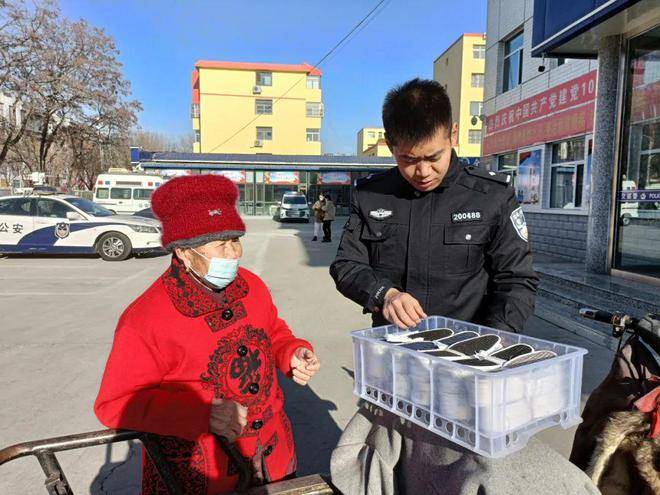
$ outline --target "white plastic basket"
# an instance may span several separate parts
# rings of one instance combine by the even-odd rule
[[[372,328],[352,332],[354,359],[356,395],[486,457],[503,457],[524,447],[531,435],[558,424],[566,429],[581,422],[580,407],[583,358],[587,350],[439,316],[425,318],[414,330],[422,331],[447,327],[455,332],[469,330],[479,333],[499,335],[504,347],[518,343],[527,343],[537,350],[555,351],[557,357],[515,368],[492,372],[480,370],[404,348],[381,340],[387,335],[403,332],[394,325]]]

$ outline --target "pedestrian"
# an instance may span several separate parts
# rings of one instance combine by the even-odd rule
[[[319,194],[318,200],[314,204],[312,208],[314,213],[314,233],[312,241],[317,241],[322,229],[324,216],[323,207],[325,203],[325,199],[323,194]]]
[[[331,227],[332,223],[335,219],[336,212],[336,208],[328,192],[324,196],[325,202],[322,208],[324,214],[323,221],[323,227],[324,237],[322,242],[332,242],[332,231]]]
[[[237,188],[225,177],[200,175],[174,179],[161,186],[153,195],[152,208],[162,224],[162,245],[173,254],[170,267],[121,316],[94,409],[99,420],[107,427],[137,430],[156,434],[162,451],[184,493],[195,494],[215,494],[233,491],[238,478],[236,465],[230,461],[219,438],[224,437],[250,466],[252,477],[258,482],[271,482],[293,475],[297,467],[291,425],[283,409],[283,394],[278,384],[276,368],[302,386],[316,373],[320,365],[311,345],[306,341],[295,337],[285,322],[279,318],[268,288],[257,275],[239,266],[242,250],[240,239],[247,230],[236,209]],[[149,458],[143,454],[142,494],[164,494],[162,482]]]
[[[453,123],[450,101],[444,88],[435,81],[414,79],[390,91],[385,99],[382,113],[386,142],[396,161],[396,167],[358,181],[353,197],[351,212],[330,271],[340,292],[371,312],[374,326],[392,323],[402,328],[413,327],[428,314],[447,316],[519,333],[534,309],[538,278],[533,269],[525,219],[510,181],[511,176],[460,164],[453,148],[457,143],[457,124]]]

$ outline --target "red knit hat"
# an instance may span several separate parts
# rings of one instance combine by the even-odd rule
[[[161,243],[169,252],[178,247],[197,247],[215,240],[224,240],[245,235],[245,226],[235,206],[238,196],[238,189],[230,180],[222,176],[210,175],[194,175],[171,179],[161,186],[153,193],[151,201],[153,213],[161,221],[163,229]]]

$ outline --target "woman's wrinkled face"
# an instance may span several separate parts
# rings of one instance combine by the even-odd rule
[[[208,272],[209,265],[212,258],[241,259],[243,252],[240,238],[237,237],[232,239],[213,241],[196,248],[176,248],[176,254],[185,266],[201,276],[205,276]]]

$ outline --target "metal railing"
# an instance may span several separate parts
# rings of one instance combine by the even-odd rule
[[[74,495],[64,472],[57,459],[55,453],[65,451],[132,440],[140,440],[144,446],[163,482],[169,495],[185,495],[177,481],[172,474],[154,435],[132,431],[111,429],[21,443],[0,450],[0,465],[22,457],[35,456],[39,462],[46,477],[45,486],[49,495]]]

